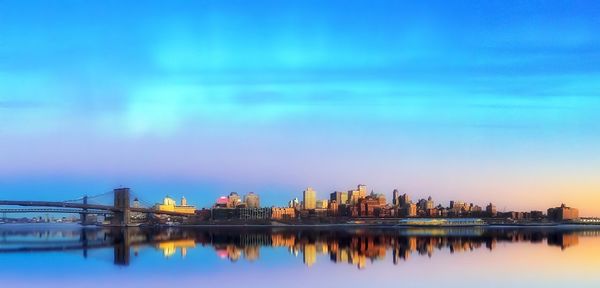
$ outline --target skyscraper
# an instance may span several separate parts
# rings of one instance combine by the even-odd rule
[[[399,203],[399,191],[396,189],[394,189],[393,192],[392,204],[394,205],[398,205]]]
[[[357,190],[350,190],[348,193],[348,204],[354,205],[358,204],[359,200],[365,198],[367,194],[367,189],[366,185],[360,184],[359,184],[357,188]]]
[[[399,197],[398,203],[401,208],[409,203],[410,203],[410,197],[405,193]]]
[[[367,195],[367,189],[366,185],[360,184],[358,185],[359,197],[360,199],[365,198]]]
[[[345,192],[341,192],[337,191],[330,194],[330,201],[337,201],[335,202],[339,204],[338,205],[342,204],[346,204],[346,203],[348,199],[348,194]]]
[[[496,206],[491,203],[488,203],[490,204],[486,206],[486,212],[488,215],[488,217],[496,217],[497,215],[497,211]]]
[[[434,209],[434,201],[433,201],[431,196],[429,196],[426,202],[426,204],[425,209],[427,210]]]
[[[310,187],[308,187],[303,193],[303,208],[306,210],[311,209],[315,209],[316,207],[316,192]]]

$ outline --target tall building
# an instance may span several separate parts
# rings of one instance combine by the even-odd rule
[[[402,206],[402,207],[400,210],[400,216],[403,217],[413,217],[417,216],[417,205],[409,202],[409,203],[406,204]]]
[[[392,203],[394,206],[399,205],[399,196],[400,198],[399,192],[396,188],[395,190],[394,188],[393,193]]]
[[[465,213],[464,212],[468,211],[468,206],[465,202],[461,201],[450,201],[450,207],[449,211],[452,215],[453,216],[460,216]]]
[[[422,210],[423,211],[427,209],[426,207],[427,205],[427,200],[423,199],[420,199],[417,203],[417,208],[418,210]]]
[[[308,210],[317,208],[316,207],[316,192],[310,187],[308,187],[303,193],[303,209]]]
[[[425,209],[427,210],[434,209],[434,203],[431,196],[429,196],[426,202],[426,204]]]
[[[300,202],[298,198],[293,198],[295,199],[290,200],[288,204],[288,207],[292,208],[296,208],[299,209],[300,207]]]
[[[367,195],[367,189],[366,185],[360,184],[358,186],[356,190],[350,190],[348,193],[348,204],[354,205],[358,204],[358,203],[360,199],[364,199]]]
[[[249,192],[245,197],[244,201],[245,203],[247,208],[260,208],[260,200],[258,195],[253,192]]]
[[[316,208],[319,209],[327,209],[328,207],[328,200],[317,200],[316,203]]]
[[[359,183],[358,188],[359,196],[361,199],[366,197],[367,195],[367,189],[366,185],[360,184]]]
[[[330,201],[337,201],[335,202],[339,205],[342,204],[346,204],[346,203],[348,199],[348,194],[347,192],[343,192],[337,191],[330,194]]]
[[[398,205],[401,207],[405,206],[411,202],[410,199],[409,195],[405,193],[406,194],[401,195],[398,200]]]
[[[488,203],[490,204],[486,206],[486,212],[487,216],[492,217],[496,217],[497,215],[497,211],[496,206],[491,203]]]

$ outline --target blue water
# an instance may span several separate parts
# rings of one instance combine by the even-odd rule
[[[461,287],[479,285],[495,287],[600,287],[600,228],[580,227],[513,228],[408,228],[402,229],[360,228],[232,228],[106,229],[98,228],[84,229],[77,225],[61,224],[2,224],[0,228],[0,276],[2,287],[121,287],[199,287],[203,286],[224,287],[383,287],[400,286],[423,287]]]

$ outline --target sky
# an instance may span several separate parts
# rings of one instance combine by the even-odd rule
[[[0,0],[0,198],[60,200],[101,193],[126,185],[147,202],[159,202],[165,195],[184,196],[193,204],[205,207],[230,191],[259,193],[263,205],[284,205],[310,185],[322,199],[335,190],[350,190],[360,183],[391,198],[391,191],[396,188],[416,199],[430,196],[445,205],[457,199],[482,205],[493,201],[500,210],[544,210],[564,203],[580,209],[583,215],[600,217],[600,7],[598,1],[261,1],[130,1],[52,1]]]

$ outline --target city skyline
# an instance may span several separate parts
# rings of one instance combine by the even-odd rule
[[[134,187],[153,200],[174,192],[198,200],[197,206],[206,206],[218,195],[232,191],[260,193],[264,203],[285,203],[309,185],[317,191],[344,190],[351,183],[370,183],[375,192],[388,194],[396,188],[421,198],[432,196],[445,204],[457,198],[483,204],[488,202],[513,210],[541,210],[563,203],[579,208],[583,216],[600,216],[600,113],[600,58],[597,52],[600,42],[600,4],[594,1],[487,1],[480,3],[437,1],[402,3],[395,1],[254,1],[253,5],[241,5],[240,1],[146,1],[143,8],[135,1],[103,1],[99,3],[68,1],[56,5],[10,0],[0,2],[0,194],[7,199],[66,199],[84,192],[95,194],[120,185]]]
[[[594,0],[117,0],[0,0],[0,278],[4,288],[122,287],[269,287],[304,288],[393,287],[600,287],[600,1]]]

